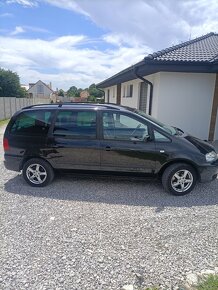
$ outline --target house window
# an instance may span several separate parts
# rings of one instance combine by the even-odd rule
[[[132,97],[133,95],[133,85],[132,84],[127,86],[127,90],[126,97]]]
[[[43,85],[37,85],[37,93],[39,94],[43,94],[44,93],[44,89]]]

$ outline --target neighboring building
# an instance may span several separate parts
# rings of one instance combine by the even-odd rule
[[[87,101],[87,100],[89,96],[90,95],[88,90],[84,90],[80,92],[80,98]]]
[[[31,83],[29,84],[29,88],[27,92],[29,96],[29,97],[38,98],[50,98],[50,97],[54,92],[51,87],[51,83],[48,85],[47,85],[43,82],[40,79],[39,81],[35,83]]]
[[[218,101],[218,34],[212,33],[203,36],[157,52],[147,56],[140,62],[126,69],[98,84],[97,87],[104,89],[106,102],[114,103],[137,108],[157,118],[161,121],[180,128],[200,138],[212,140],[218,139],[218,119],[217,115]]]

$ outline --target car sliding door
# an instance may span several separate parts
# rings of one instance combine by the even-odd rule
[[[96,125],[97,115],[96,111],[89,110],[60,110],[57,115],[55,122],[52,136],[51,141],[53,164],[54,168],[74,169],[97,170],[100,166],[100,161],[99,142],[97,139],[97,127]]]

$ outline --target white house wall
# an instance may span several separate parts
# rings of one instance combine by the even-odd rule
[[[108,87],[104,89],[105,95],[105,101],[106,103],[110,102],[108,103],[112,103],[116,104],[117,100],[117,87],[116,85],[114,86]],[[109,91],[109,101],[108,98],[108,89]]]
[[[210,122],[216,75],[215,74],[199,73],[194,73],[160,72],[144,77],[153,83],[152,116],[167,124],[176,126],[202,139],[208,139]],[[127,106],[135,108],[139,108],[140,84],[142,81],[139,79],[135,79],[121,84],[121,105]],[[124,88],[133,83],[133,97],[124,97]],[[215,139],[218,139],[218,119],[217,117],[215,135]],[[110,98],[110,102],[116,103],[116,98]],[[107,89],[112,89],[112,87],[104,89],[107,97]],[[148,88],[148,97],[150,92],[150,85]]]
[[[176,126],[202,139],[208,139],[208,134],[209,130],[214,90],[215,82],[215,74],[191,73],[173,73],[161,72],[160,77],[158,93],[157,114],[158,119],[167,124]]]

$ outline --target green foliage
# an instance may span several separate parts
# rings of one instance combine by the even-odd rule
[[[83,89],[88,91],[90,96],[88,97],[88,101],[93,102],[97,101],[96,100],[96,98],[102,98],[104,95],[103,91],[102,91],[95,87],[97,86],[94,84],[92,84],[88,87],[90,88]],[[84,90],[80,88],[78,90],[76,86],[71,86],[67,92],[67,96],[72,97],[80,97],[80,93]]]
[[[58,96],[60,96],[64,97],[64,92],[61,88],[58,92]]]
[[[9,120],[10,119],[6,119],[4,120],[0,120],[0,127],[8,124]]]
[[[88,98],[88,102],[96,102],[96,97],[92,95],[91,94]]]
[[[210,275],[205,279],[197,286],[197,290],[217,290],[218,288],[218,275]]]
[[[26,90],[20,86],[20,81],[19,76],[15,73],[9,70],[0,69],[0,97],[22,97],[26,96]]]
[[[77,89],[78,90],[76,86],[71,86],[69,90],[67,92],[67,96],[70,97],[75,97],[77,93]]]
[[[83,91],[80,87],[78,90],[77,88],[77,91],[75,95],[75,97],[80,97],[80,93]]]
[[[93,97],[99,98],[103,97],[104,93],[100,90],[98,88],[97,89],[95,84],[94,84],[93,84],[89,86],[89,92],[90,96],[95,96]]]

